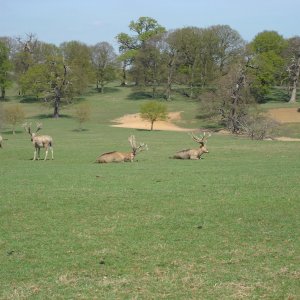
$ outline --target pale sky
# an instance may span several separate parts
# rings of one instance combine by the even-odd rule
[[[75,40],[91,45],[105,41],[117,48],[115,37],[121,32],[131,33],[128,27],[130,21],[137,21],[139,17],[144,16],[153,18],[168,30],[190,26],[204,28],[214,25],[228,25],[239,32],[243,39],[250,41],[259,33],[265,30],[273,30],[287,38],[300,34],[300,0],[186,0],[88,0],[0,0],[0,36],[19,37],[25,37],[28,33],[35,34],[39,40],[58,45],[63,42]]]

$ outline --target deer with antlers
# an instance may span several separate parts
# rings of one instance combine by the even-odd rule
[[[99,163],[122,162],[133,162],[136,155],[140,152],[148,149],[147,145],[143,143],[140,143],[138,147],[136,141],[136,140],[134,135],[131,135],[128,139],[129,142],[132,148],[132,152],[120,152],[116,151],[104,153],[97,158],[96,162]]]
[[[178,159],[187,159],[196,160],[201,159],[201,156],[205,153],[209,153],[205,145],[207,141],[207,138],[211,136],[211,134],[210,133],[207,137],[205,131],[203,135],[204,136],[199,137],[195,135],[192,133],[189,134],[195,142],[199,143],[199,148],[197,149],[185,149],[178,152],[173,156],[173,158]]]
[[[39,160],[40,158],[40,150],[41,148],[45,148],[45,156],[44,160],[48,159],[47,158],[49,148],[51,151],[52,156],[52,160],[54,159],[53,154],[53,140],[51,136],[47,135],[37,135],[37,132],[42,129],[42,124],[37,122],[36,126],[37,128],[35,132],[32,132],[31,127],[31,122],[30,124],[25,123],[23,126],[26,132],[28,132],[31,137],[31,140],[34,146],[35,147],[33,160]]]

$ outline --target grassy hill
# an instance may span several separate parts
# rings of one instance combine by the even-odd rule
[[[81,98],[92,106],[92,119],[83,125],[85,130],[79,133],[77,121],[72,117],[76,104],[64,108],[60,119],[47,118],[52,110],[32,101],[22,103],[29,121],[43,121],[43,133],[53,135],[55,161],[32,161],[33,149],[29,135],[19,129],[14,137],[8,128],[2,128],[2,136],[7,139],[0,151],[1,168],[0,217],[0,299],[7,299],[268,299],[297,299],[300,293],[299,280],[299,222],[299,196],[300,142],[254,141],[239,137],[213,134],[208,143],[209,153],[200,161],[182,161],[168,158],[177,151],[196,145],[185,132],[151,131],[110,127],[111,120],[126,114],[139,112],[139,104],[147,100],[130,89],[112,86],[104,95],[91,92]],[[130,134],[149,145],[149,151],[140,153],[134,163],[106,164],[94,164],[96,157],[103,152],[114,150],[126,151],[130,149],[127,139]],[[208,124],[197,118],[198,104],[178,98],[168,104],[168,111],[185,111],[180,125],[189,128],[201,128]],[[21,100],[11,94],[7,105]],[[300,136],[296,129],[293,136]]]

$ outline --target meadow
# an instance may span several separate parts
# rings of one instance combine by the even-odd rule
[[[65,107],[59,120],[46,117],[52,112],[38,103],[22,101],[29,122],[43,121],[42,134],[50,134],[54,139],[54,161],[32,161],[33,149],[29,135],[19,128],[14,137],[8,128],[2,128],[4,148],[0,149],[1,177],[0,206],[0,299],[300,299],[300,265],[299,218],[300,142],[256,141],[230,135],[212,134],[207,146],[211,152],[198,161],[169,159],[176,151],[196,145],[185,132],[152,131],[111,127],[111,120],[126,114],[138,112],[140,104],[148,99],[141,99],[128,88],[111,87],[103,96],[92,91],[81,98],[92,106],[92,119],[83,125],[84,130],[79,132],[77,122],[72,116],[76,104]],[[149,150],[139,154],[133,163],[99,164],[93,163],[99,154],[113,150],[128,151],[130,147],[127,138],[132,134],[149,145]],[[199,128],[206,125],[197,117],[198,103],[179,99],[167,103],[169,111],[184,111],[183,118],[177,125],[189,128]],[[292,136],[300,138],[299,125],[293,124]],[[19,98],[11,95],[7,104],[18,102]],[[287,104],[275,102],[269,106],[283,106]]]

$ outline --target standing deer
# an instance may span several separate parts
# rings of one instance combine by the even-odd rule
[[[25,130],[25,131],[29,133],[31,137],[31,140],[34,146],[35,147],[33,160],[40,159],[40,150],[41,148],[45,148],[45,156],[44,160],[48,159],[47,158],[49,148],[50,149],[52,154],[52,160],[54,159],[53,154],[53,147],[52,149],[53,144],[53,140],[51,136],[45,135],[37,135],[37,132],[42,129],[42,124],[37,122],[36,126],[37,126],[36,132],[32,132],[31,127],[31,123],[28,125],[26,122],[23,126]]]
[[[132,152],[120,152],[116,151],[110,152],[105,153],[99,156],[96,161],[98,163],[122,162],[133,162],[134,159],[138,152],[140,152],[144,150],[148,150],[148,148],[146,144],[142,143],[140,143],[138,147],[136,143],[135,137],[136,136],[132,135],[128,138],[128,140],[132,148]]]
[[[202,154],[206,153],[210,153],[209,152],[206,147],[205,144],[207,142],[207,138],[212,135],[210,133],[206,138],[206,133],[204,132],[203,136],[199,137],[196,136],[192,133],[190,133],[190,135],[195,142],[199,143],[199,148],[197,149],[188,149],[182,150],[176,153],[173,157],[173,158],[180,159],[187,159],[196,160],[201,159]]]

